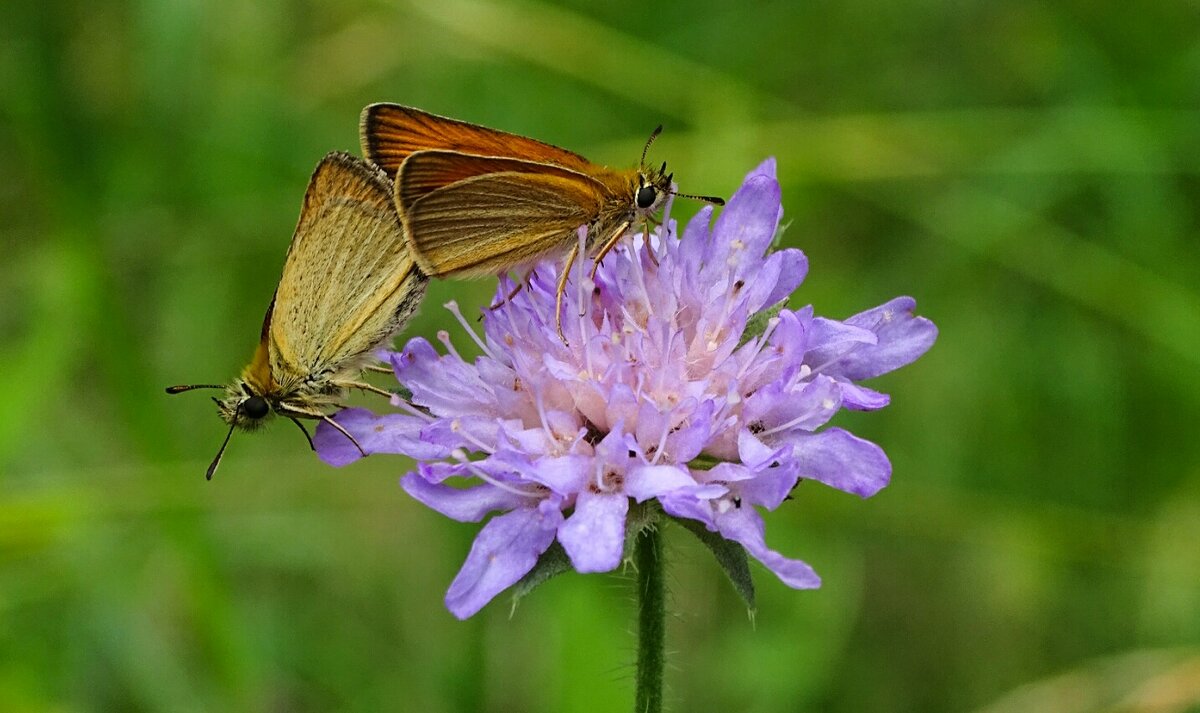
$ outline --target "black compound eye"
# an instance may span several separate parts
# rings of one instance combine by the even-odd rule
[[[638,208],[645,209],[651,207],[657,198],[657,191],[655,187],[651,185],[646,185],[639,189],[636,196],[636,204]]]
[[[260,419],[264,417],[269,413],[270,409],[266,400],[260,396],[252,396],[244,401],[241,406],[242,412],[248,417],[252,419]]]

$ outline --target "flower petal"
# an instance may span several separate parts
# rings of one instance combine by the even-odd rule
[[[785,364],[798,364],[802,361],[810,346],[810,334],[812,330],[813,310],[810,305],[799,310],[794,311],[786,309],[782,310],[778,316],[780,321],[772,332],[768,341],[774,352],[778,354]]]
[[[457,521],[464,522],[480,522],[488,513],[499,510],[509,510],[520,507],[529,507],[535,502],[533,498],[519,495],[509,490],[490,484],[485,484],[463,489],[433,483],[414,473],[410,473],[401,478],[401,487],[412,497],[428,507]]]
[[[467,465],[463,462],[427,461],[418,461],[417,475],[430,483],[439,484],[453,477],[468,477],[471,473]]]
[[[462,415],[451,418],[439,419],[423,427],[420,434],[421,440],[431,446],[442,447],[448,455],[454,448],[464,448],[468,450],[478,450],[481,443],[490,448],[495,448],[497,442],[501,424],[494,418],[487,416]],[[426,459],[429,456],[411,456]]]
[[[757,475],[755,470],[742,464],[730,462],[722,462],[708,470],[698,471],[697,476],[704,483],[739,483],[753,479]]]
[[[711,497],[707,497],[703,494],[691,493],[671,493],[658,498],[659,503],[667,514],[678,517],[696,520],[702,523],[711,531],[716,531],[717,527],[714,517],[714,509]]]
[[[868,411],[881,409],[890,403],[890,397],[886,394],[871,389],[845,380],[839,380],[843,406],[849,410]]]
[[[490,387],[480,378],[476,369],[454,356],[441,357],[426,339],[418,337],[409,341],[402,352],[392,356],[392,365],[398,379],[412,392],[412,403],[427,407],[439,416],[471,415],[481,416],[494,413],[495,400]]]
[[[768,157],[748,173],[744,179],[743,183],[753,178],[761,176],[769,178],[773,180],[777,180],[777,160],[773,157]]]
[[[678,463],[687,463],[699,455],[711,438],[712,418],[716,410],[716,404],[714,400],[706,400],[697,407],[687,418],[686,422],[668,435],[665,450],[670,456],[671,460]]]
[[[566,456],[541,458],[534,460],[529,468],[522,471],[523,476],[542,485],[564,496],[576,493],[585,487],[594,467],[594,457],[580,455],[568,455]]]
[[[777,448],[766,445],[748,429],[744,428],[738,432],[738,451],[739,457],[744,465],[752,469],[757,469],[784,455],[786,449]]]
[[[577,496],[574,513],[558,527],[558,539],[568,554],[575,569],[580,572],[606,572],[616,568],[622,557],[624,541],[625,519],[628,509],[628,497],[624,494],[604,494],[585,489]]]
[[[711,225],[714,209],[712,205],[704,205],[686,225],[681,241],[675,245],[677,255],[685,276],[692,280],[697,277],[703,265],[707,247],[711,240]]]
[[[754,478],[739,485],[737,489],[744,504],[761,506],[768,510],[775,510],[786,500],[799,481],[799,473],[796,464],[791,459],[781,459],[765,465]]]
[[[768,297],[763,302],[763,306],[768,307],[788,298],[791,294],[803,281],[807,275],[808,267],[807,257],[801,250],[793,248],[787,248],[774,253],[767,258],[768,262],[776,260],[780,262],[779,277]]]
[[[931,348],[937,336],[937,328],[929,319],[914,316],[915,302],[911,297],[898,297],[878,307],[856,315],[846,320],[846,324],[873,331],[879,336],[876,345],[860,347],[838,361],[834,372],[855,380],[871,378],[894,370],[913,362]]]
[[[764,175],[756,175],[747,179],[731,198],[713,226],[712,233],[714,238],[710,244],[705,270],[706,274],[716,274],[718,270],[731,274],[746,275],[753,266],[759,264],[767,248],[774,239],[782,211],[780,205],[781,190],[779,184],[774,178]]]
[[[730,508],[716,517],[719,532],[727,538],[741,543],[751,555],[757,559],[780,578],[788,586],[799,589],[810,589],[820,587],[821,579],[808,564],[802,561],[787,558],[766,546],[764,538],[764,526],[760,515],[750,506]]]
[[[684,488],[695,486],[696,482],[685,468],[673,465],[641,465],[632,467],[626,475],[624,490],[626,494],[641,502]]]
[[[624,473],[630,459],[629,452],[633,444],[632,439],[625,434],[623,428],[623,422],[619,421],[614,424],[611,431],[595,446],[595,457],[602,467],[610,468],[619,473]]]
[[[813,431],[828,422],[842,406],[842,393],[839,382],[827,376],[819,375],[811,381],[791,387],[777,382],[760,389],[747,399],[744,411],[744,417],[747,423],[774,434],[779,432],[786,433],[798,430]]]
[[[445,458],[452,450],[439,444],[423,442],[420,437],[421,431],[426,424],[419,418],[402,414],[389,414],[378,416],[363,408],[342,409],[332,417],[335,421],[353,435],[366,453],[389,453],[400,454],[419,459]],[[342,466],[360,459],[362,455],[352,441],[339,431],[326,423],[320,422],[317,427],[314,438],[314,445],[319,457],[330,465]]]
[[[864,497],[870,497],[888,484],[891,474],[891,465],[886,455],[879,446],[839,428],[832,428],[819,433],[800,437],[795,440],[792,458],[797,465],[800,477],[815,480],[835,488]]]
[[[561,521],[561,513],[555,508],[540,507],[521,508],[493,518],[480,530],[462,567],[449,587],[445,599],[446,606],[457,618],[466,619],[477,612],[499,593],[518,581],[533,568],[538,558],[553,541],[555,531]]]
[[[828,370],[834,362],[865,345],[875,345],[878,339],[875,333],[870,330],[834,320],[818,317],[813,317],[808,334],[809,338],[808,353],[805,357],[805,363],[816,369]]]

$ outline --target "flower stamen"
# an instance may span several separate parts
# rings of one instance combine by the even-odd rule
[[[474,475],[484,481],[498,488],[519,496],[533,498],[541,497],[539,493],[535,491],[528,491],[512,486],[489,475],[463,454],[459,449],[453,455]]]
[[[479,347],[483,353],[493,359],[498,359],[492,351],[478,335],[462,314],[455,300],[452,300],[442,305],[453,314],[459,323],[472,339]],[[439,331],[439,340],[444,332]]]
[[[451,431],[459,435],[466,441],[474,445],[477,449],[490,455],[496,453],[495,448],[486,444],[469,431],[463,428],[460,419],[454,419],[451,423]]]

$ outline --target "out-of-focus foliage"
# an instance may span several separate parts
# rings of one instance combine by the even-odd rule
[[[818,592],[795,592],[762,575],[753,623],[708,555],[682,531],[673,530],[670,698],[678,711],[1185,711],[1200,699],[1200,249],[1200,14],[1193,3],[882,2],[667,3],[399,2],[15,2],[0,4],[0,372],[7,402],[0,420],[0,709],[32,711],[626,711],[632,692],[629,586],[619,576],[560,576],[510,611],[501,602],[461,624],[440,603],[476,527],[449,523],[408,500],[395,484],[409,464],[380,457],[340,471],[321,466],[289,424],[235,439],[214,483],[202,475],[224,432],[205,395],[165,397],[163,385],[232,377],[250,355],[312,167],[329,149],[357,150],[357,112],[369,101],[397,101],[538,137],[613,164],[629,165],[656,123],[668,128],[651,156],[670,161],[683,190],[726,195],[764,155],[778,156],[788,227],[784,240],[807,251],[813,271],[794,301],[840,317],[906,293],[941,327],[941,340],[922,361],[876,383],[895,398],[885,413],[848,425],[885,446],[896,467],[893,485],[867,502],[808,483],[768,523],[772,546],[809,560],[827,581]],[[448,298],[473,311],[489,298],[492,282],[435,284],[410,335],[450,328]]]

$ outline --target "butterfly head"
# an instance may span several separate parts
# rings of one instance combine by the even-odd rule
[[[220,416],[228,425],[245,430],[255,430],[266,423],[274,410],[268,398],[255,392],[251,385],[242,379],[226,387],[226,395],[222,398],[214,398]]]
[[[233,431],[237,428],[244,430],[255,430],[266,422],[274,409],[271,403],[266,397],[255,392],[246,381],[240,379],[227,386],[208,384],[178,385],[166,388],[167,394],[176,394],[197,389],[224,389],[226,393],[224,398],[212,398],[218,407],[218,412],[222,419],[230,426],[222,444],[206,473],[206,478],[210,480],[220,463]]]
[[[657,168],[646,166],[646,156],[650,147],[662,130],[661,124],[652,133],[644,147],[637,175],[637,183],[634,187],[634,204],[639,214],[643,216],[653,214],[661,207],[667,196],[677,195],[698,200],[716,205],[725,205],[722,198],[679,193],[674,189],[673,173],[668,173],[665,161]]]

